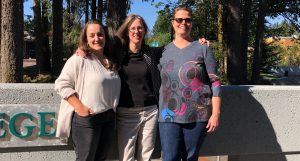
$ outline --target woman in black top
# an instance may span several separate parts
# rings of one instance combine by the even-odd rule
[[[129,15],[117,31],[117,35],[120,39],[123,47],[123,52],[121,52],[121,69],[118,71],[121,79],[121,91],[119,103],[117,110],[117,129],[119,153],[119,160],[122,161],[134,160],[135,152],[137,152],[137,160],[140,161],[144,160],[148,161],[149,160],[154,149],[157,129],[158,107],[157,109],[158,99],[158,92],[160,85],[160,80],[159,71],[157,65],[162,52],[162,48],[153,48],[145,44],[144,38],[148,30],[147,26],[143,18],[137,15]]]

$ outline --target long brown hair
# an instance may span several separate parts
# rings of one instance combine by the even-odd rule
[[[108,64],[104,67],[110,70],[116,70],[119,68],[119,64],[118,61],[116,61],[113,55],[114,55],[111,51],[110,49],[113,48],[111,43],[110,42],[111,35],[108,35],[107,28],[101,24],[99,20],[92,19],[94,20],[89,20],[86,24],[82,29],[80,33],[79,40],[78,48],[79,48],[84,51],[87,55],[88,57],[91,53],[91,50],[88,45],[87,34],[87,27],[92,24],[98,24],[104,30],[105,38],[105,44],[103,53],[106,58],[108,59]]]
[[[144,41],[146,34],[147,36],[148,31],[148,27],[145,21],[141,16],[134,14],[127,16],[123,23],[122,24],[117,31],[116,35],[120,38],[123,45],[125,45],[122,47],[128,48],[129,42],[129,35],[128,31],[130,26],[133,22],[134,21],[138,19],[141,21],[143,26],[145,30],[145,34],[142,43],[142,47],[145,43],[145,39]]]

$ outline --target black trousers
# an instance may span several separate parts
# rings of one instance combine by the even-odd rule
[[[102,161],[106,160],[107,154],[113,138],[112,139],[115,128],[115,112],[112,110],[108,110],[108,111],[94,115],[90,115],[86,117],[81,117],[75,112],[72,121],[72,128],[71,133],[74,147],[76,155],[76,161]]]

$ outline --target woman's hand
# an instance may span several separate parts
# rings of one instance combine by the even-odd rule
[[[72,95],[66,99],[69,104],[74,107],[74,109],[78,115],[84,117],[92,114],[95,112],[92,109],[84,105],[78,98],[77,94],[74,94]]]
[[[86,56],[86,54],[82,49],[78,48],[77,49],[75,52],[75,54],[83,58],[87,57]]]
[[[208,129],[207,132],[212,132],[216,131],[219,125],[220,110],[221,104],[221,97],[217,96],[213,96],[212,99],[212,114],[208,121],[208,123],[206,127]]]
[[[84,117],[88,116],[94,113],[94,111],[92,109],[85,106],[82,107],[77,109],[81,109],[76,111],[79,116]]]
[[[212,132],[216,131],[219,125],[219,115],[213,115],[209,118],[208,123],[206,127],[208,129],[207,132],[210,133],[208,132]]]
[[[208,48],[210,46],[210,42],[204,38],[199,38],[198,42],[202,45],[207,44]]]

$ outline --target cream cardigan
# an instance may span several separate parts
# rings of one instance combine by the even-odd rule
[[[100,113],[105,111],[109,109],[115,109],[118,103],[119,99],[119,95],[121,86],[120,79],[116,71],[110,71],[104,68],[100,63],[96,56],[92,55],[92,54],[87,57],[83,58],[74,54],[67,61],[60,75],[55,82],[55,89],[62,98],[58,116],[57,124],[56,137],[59,137],[63,142],[67,142],[67,140],[70,134],[71,126],[71,122],[74,109],[66,100],[70,95],[76,94],[82,102],[84,104],[93,109],[96,113]],[[99,77],[98,76],[105,80],[105,86],[99,83],[93,85],[94,79]]]

